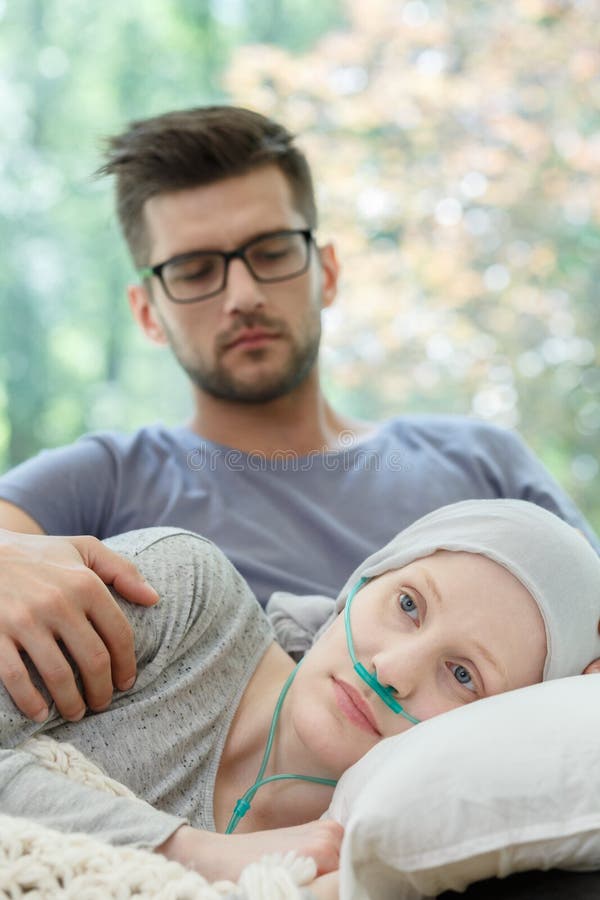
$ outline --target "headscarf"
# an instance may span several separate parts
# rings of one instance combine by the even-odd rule
[[[600,558],[582,534],[554,514],[535,504],[515,499],[469,500],[442,507],[417,520],[361,564],[349,578],[335,601],[323,597],[300,598],[282,594],[274,595],[267,609],[279,639],[288,650],[305,651],[344,607],[350,590],[361,577],[371,578],[428,556],[439,550],[471,552],[485,556],[511,572],[529,591],[542,615],[546,632],[547,650],[543,674],[544,680],[579,674],[590,661],[600,657]]]

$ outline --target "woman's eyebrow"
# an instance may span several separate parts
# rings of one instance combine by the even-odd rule
[[[438,604],[438,605],[442,605],[442,598],[436,583],[432,576],[425,567],[421,566],[417,570],[421,572],[429,590],[434,597]]]
[[[508,685],[508,682],[506,670],[500,661],[495,658],[483,645],[475,641],[473,645],[475,649],[491,666],[495,668],[499,675],[503,680],[505,685]]]

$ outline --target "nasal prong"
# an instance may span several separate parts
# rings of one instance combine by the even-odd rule
[[[354,585],[348,596],[344,613],[345,630],[349,654],[355,670],[359,676],[382,700],[391,711],[401,715],[413,724],[419,724],[420,720],[407,713],[394,697],[394,689],[390,686],[384,686],[378,680],[376,674],[369,673],[362,663],[358,661],[355,652],[350,622],[350,610],[351,604],[357,592],[370,579],[363,577]]]
[[[394,689],[390,686],[386,687],[380,683],[374,674],[368,672],[360,662],[356,662],[353,667],[359,676],[382,700],[394,713],[401,715],[413,724],[419,724],[420,720],[410,715],[398,702],[393,695]]]

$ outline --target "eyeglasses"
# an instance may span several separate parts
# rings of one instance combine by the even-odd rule
[[[174,303],[193,303],[211,298],[225,289],[230,262],[234,259],[241,259],[253,278],[259,283],[272,283],[291,279],[301,275],[308,269],[310,258],[310,246],[313,239],[313,231],[309,230],[284,230],[261,235],[229,252],[213,250],[191,252],[176,256],[160,264],[138,270],[139,277],[143,279],[155,276],[159,279],[166,294]]]

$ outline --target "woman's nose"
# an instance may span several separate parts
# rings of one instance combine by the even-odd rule
[[[426,676],[428,662],[426,648],[418,648],[414,642],[412,646],[407,642],[406,646],[386,649],[380,651],[373,657],[372,662],[378,681],[385,687],[391,687],[399,698],[408,698],[415,694],[419,684],[423,684]]]

